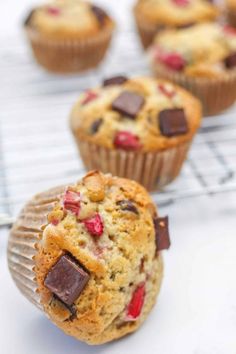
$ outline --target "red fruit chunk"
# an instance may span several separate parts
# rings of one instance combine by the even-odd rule
[[[80,193],[72,191],[67,190],[64,196],[63,202],[64,206],[65,209],[70,211],[74,214],[78,216],[79,215],[80,207]]]
[[[136,289],[133,294],[132,298],[127,308],[126,319],[128,321],[133,321],[137,319],[137,318],[140,314],[144,303],[145,295],[145,283],[141,283]]]
[[[104,226],[101,218],[99,214],[97,213],[92,217],[84,220],[83,222],[88,232],[93,236],[101,236],[103,232],[104,228]]]
[[[61,10],[59,8],[50,6],[51,7],[47,7],[47,11],[50,15],[57,16],[61,14]]]
[[[181,71],[184,67],[186,63],[184,59],[180,54],[175,52],[171,53],[164,53],[160,51],[158,51],[157,54],[157,60],[161,61],[164,64],[173,70],[177,71]]]
[[[176,92],[171,88],[169,88],[163,84],[159,84],[158,87],[161,92],[166,96],[169,98],[171,98],[175,96]]]
[[[92,91],[88,91],[87,90],[86,95],[82,102],[80,103],[83,105],[85,105],[91,102],[96,99],[99,95],[96,93]]]
[[[225,25],[223,28],[223,29],[226,34],[233,35],[235,36],[236,34],[236,28],[233,27],[228,25]]]
[[[114,145],[118,148],[120,148],[126,150],[138,150],[140,147],[141,149],[141,144],[139,140],[139,137],[135,135],[132,133],[125,131],[121,131],[117,133],[114,140]]]
[[[184,7],[189,5],[190,4],[190,0],[172,0],[173,3],[180,7]]]

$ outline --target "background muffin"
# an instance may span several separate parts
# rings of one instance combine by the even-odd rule
[[[226,11],[229,23],[233,26],[236,27],[236,0],[225,0],[226,6]]]
[[[199,101],[184,90],[166,81],[142,77],[130,79],[123,77],[115,77],[104,81],[103,87],[96,88],[88,91],[81,95],[71,114],[71,128],[78,146],[85,165],[89,169],[97,169],[120,176],[136,180],[149,189],[160,188],[169,183],[177,176],[185,159],[190,145],[200,123],[201,117],[201,109]]]
[[[217,113],[233,104],[236,98],[236,30],[231,27],[221,25],[217,23],[206,23],[196,25],[190,28],[184,29],[166,30],[156,36],[154,43],[149,52],[152,69],[156,76],[172,80],[188,89],[201,99],[206,114],[213,114]]]
[[[32,11],[27,18],[24,25],[33,50],[34,55],[38,63],[50,71],[61,73],[78,72],[97,66],[103,58],[109,45],[114,27],[114,23],[104,10],[88,2],[81,0],[56,0],[47,5],[40,6]]]
[[[162,259],[160,251],[170,247],[167,217],[159,219],[155,207],[147,193],[141,186],[134,182],[106,175],[93,171],[86,175],[81,182],[68,186],[52,189],[35,197],[26,205],[12,229],[9,240],[8,259],[10,269],[17,286],[27,298],[41,308],[54,323],[68,334],[91,344],[100,344],[120,337],[137,329],[143,322],[154,305],[161,285],[163,268]]]
[[[139,0],[135,6],[134,11],[137,27],[142,43],[145,48],[149,46],[152,42],[156,33],[161,30],[167,27],[176,27],[178,28],[191,26],[196,23],[213,20],[217,17],[219,13],[218,9],[214,3],[208,0]]]

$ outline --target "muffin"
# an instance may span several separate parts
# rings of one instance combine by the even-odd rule
[[[132,179],[140,183],[149,190],[159,189],[172,181],[179,173],[192,141],[201,121],[201,104],[191,94],[169,82],[145,77],[134,78],[130,79],[123,75],[104,80],[103,86],[87,91],[80,96],[72,111],[70,121],[72,131],[79,148],[82,159],[87,169],[99,169],[105,173],[110,172],[115,175]]]
[[[168,217],[160,218],[153,203],[144,188],[135,182],[92,171],[76,184],[52,189],[36,196],[26,204],[11,231],[8,248],[8,263],[13,278],[20,291],[32,302],[36,305],[60,328],[66,333],[90,344],[100,344],[116,339],[134,331],[140,327],[153,307],[162,282],[163,266],[161,251],[170,247],[168,227]]]
[[[231,25],[236,27],[236,0],[225,0],[226,6],[226,11],[228,20]]]
[[[97,66],[104,57],[111,40],[114,25],[113,21],[104,10],[88,2],[81,0],[55,0],[49,4],[40,6],[31,11],[24,23],[24,27],[32,48],[35,57],[38,63],[51,72],[60,73],[65,73],[80,72]]]
[[[154,43],[149,52],[149,57],[154,74],[158,77],[169,79],[191,91],[195,95],[202,101],[205,113],[208,115],[213,115],[227,108],[233,104],[236,98],[236,31],[231,27],[227,26],[223,26],[217,23],[206,23],[204,24],[199,24],[187,29],[167,30],[157,35]]]
[[[147,48],[153,41],[155,35],[161,30],[165,28],[181,28],[188,27],[196,23],[214,20],[219,15],[219,11],[216,5],[212,1],[206,0],[138,0],[134,9],[134,14],[138,31],[144,48]]]

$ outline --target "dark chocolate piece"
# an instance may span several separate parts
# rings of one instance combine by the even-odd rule
[[[106,18],[107,18],[107,15],[105,11],[99,7],[94,5],[91,5],[91,9],[94,14],[96,17],[100,25],[103,26]]]
[[[24,27],[25,26],[29,25],[32,17],[35,11],[35,9],[31,10],[25,19],[23,23]]]
[[[99,130],[99,129],[103,122],[103,120],[104,119],[100,118],[96,120],[92,123],[92,124],[90,128],[91,135],[92,134],[96,134]]]
[[[166,216],[167,217],[159,218],[155,217],[153,221],[154,221],[155,232],[156,240],[156,245],[157,251],[166,250],[164,249],[169,249],[171,242],[170,244],[169,230],[168,226],[169,222],[168,221],[168,217]]]
[[[131,92],[127,91],[123,91],[113,102],[112,105],[112,109],[124,115],[133,119],[134,119],[144,104],[144,99],[141,95]]]
[[[230,69],[236,66],[236,53],[233,53],[231,54],[227,57],[224,59],[224,63],[226,67],[226,68]]]
[[[131,200],[122,200],[117,202],[117,205],[119,205],[122,211],[127,211],[135,213],[136,215],[140,215],[139,214],[138,210],[134,204]]]
[[[188,132],[188,125],[184,110],[179,108],[175,108],[171,109],[167,109],[163,110],[159,113],[158,122],[159,120],[159,125],[161,132],[164,136],[170,137],[179,135],[184,134]]]
[[[127,77],[120,75],[121,76],[117,76],[106,79],[103,82],[103,86],[120,85],[127,81],[128,79]]]
[[[81,293],[86,285],[90,277],[88,273],[80,266],[74,258],[68,255],[63,255],[58,261],[51,269],[47,275],[45,279],[44,284],[52,293],[68,306],[71,306]]]

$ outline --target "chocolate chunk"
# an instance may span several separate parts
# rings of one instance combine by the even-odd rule
[[[120,85],[127,81],[128,79],[127,77],[123,76],[119,75],[121,76],[116,76],[111,78],[105,79],[103,82],[103,86]]]
[[[51,269],[47,275],[45,279],[44,284],[50,291],[64,303],[69,306],[71,306],[81,293],[86,285],[90,277],[88,273],[80,266],[74,258],[68,255],[63,255],[58,261]]]
[[[134,119],[144,104],[144,98],[138,94],[131,92],[127,91],[123,91],[113,102],[112,105],[112,109],[120,113],[133,119]]]
[[[96,17],[100,25],[103,26],[106,18],[107,18],[107,15],[105,11],[99,7],[94,5],[92,5],[91,8],[92,11]]]
[[[136,215],[140,215],[139,214],[138,210],[134,204],[131,200],[122,200],[117,202],[117,205],[119,205],[122,211],[129,211],[135,213]]]
[[[23,23],[24,27],[25,26],[29,25],[32,17],[35,11],[34,9],[30,11]]]
[[[92,134],[96,134],[98,131],[103,122],[103,120],[104,119],[100,118],[96,120],[92,123],[92,124],[90,128],[91,135]]]
[[[165,249],[169,249],[170,245],[170,241],[168,225],[168,217],[159,218],[155,217],[153,221],[154,221],[155,232],[156,238],[156,243],[157,251],[160,251]]]
[[[176,108],[172,109],[168,109],[162,110],[159,114],[158,121],[159,119],[159,125],[161,132],[164,136],[170,137],[179,135],[184,134],[188,132],[188,125],[184,110],[179,108]]]
[[[226,68],[230,69],[236,66],[236,53],[234,53],[230,55],[224,59],[224,63],[226,67]]]

